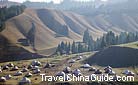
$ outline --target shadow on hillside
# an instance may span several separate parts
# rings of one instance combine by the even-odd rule
[[[11,61],[9,62],[14,61],[27,60],[41,58],[45,58],[47,56],[43,56],[36,53],[32,53],[26,52],[27,53],[18,54],[14,54],[8,55],[4,57],[0,57],[0,63],[4,62],[8,62]]]
[[[89,58],[90,59],[88,59],[84,61],[92,65],[108,66],[109,65],[113,67],[119,68],[120,67],[124,67],[137,66],[138,64],[138,49],[136,49],[124,47],[112,46],[114,47],[110,47],[102,50]]]

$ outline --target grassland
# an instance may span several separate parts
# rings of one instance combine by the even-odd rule
[[[132,42],[134,43],[130,43],[118,45],[116,46],[126,47],[138,49],[138,42]]]
[[[61,71],[67,66],[69,66],[68,60],[72,59],[76,59],[77,58],[76,55],[81,55],[79,54],[73,54],[75,55],[70,55],[56,56],[48,58],[34,59],[40,61],[42,64],[41,68],[39,69],[41,69],[41,73],[44,73],[49,76],[49,75],[51,76],[55,76],[57,72]],[[79,67],[82,66],[84,64],[83,60],[93,55],[95,53],[82,53],[84,54],[80,54],[83,55],[83,59],[78,61],[77,61],[72,65],[71,70],[78,69],[76,68],[80,69],[82,74],[85,75],[90,75],[94,73],[87,70],[89,69],[83,69]],[[32,84],[50,85],[55,84],[62,83],[60,82],[43,82],[42,83],[40,74],[33,74],[33,76],[29,78],[31,80]],[[5,81],[7,82],[1,83],[0,84],[7,84],[14,85],[18,84],[19,81],[24,77],[26,73],[22,73],[24,74],[21,76],[13,76],[12,79]],[[18,66],[20,71],[21,69],[22,71],[23,65],[30,65],[30,63],[34,60],[22,60],[20,61],[14,61],[12,62],[13,64]],[[121,75],[121,76],[124,74],[121,74],[122,71],[128,69],[136,73],[137,73],[138,69],[136,66],[136,68],[130,67],[126,68],[113,68],[113,70],[118,74],[116,75]],[[13,74],[17,71],[4,70],[1,74],[0,72],[0,76],[4,76],[8,74],[14,75]],[[43,68],[44,66],[47,62],[50,63],[55,64],[55,67],[45,69]],[[83,84],[84,85],[88,83],[86,82],[71,82],[69,83],[81,85]],[[104,73],[103,69],[105,68],[100,66],[95,65],[91,66],[96,68],[97,69],[101,69]],[[9,63],[11,62],[3,62],[5,63],[0,63],[1,66]],[[135,77],[135,81],[138,81],[138,76],[136,75]],[[31,70],[30,72],[32,72]]]

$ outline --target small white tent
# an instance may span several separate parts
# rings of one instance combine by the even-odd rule
[[[131,71],[127,70],[125,70],[121,73],[123,74],[127,74],[126,75]]]
[[[14,64],[12,63],[10,63],[6,66],[13,67],[14,67]]]
[[[69,63],[75,63],[75,61],[76,60],[73,59],[69,60]]]
[[[105,73],[108,73],[112,71],[112,67],[108,66],[104,68]]]
[[[5,70],[9,69],[9,68],[6,64],[4,67],[3,65],[3,70]]]
[[[115,71],[111,70],[111,72],[110,70],[108,74],[111,75],[115,75],[117,73]]]
[[[50,68],[51,66],[51,64],[47,63],[46,63],[44,67],[45,68]]]
[[[84,64],[84,65],[80,67],[82,68],[88,68],[92,67],[88,64]]]
[[[82,58],[82,56],[78,56],[77,60],[81,60]]]
[[[76,76],[81,76],[82,75],[80,70],[79,69],[75,69],[72,73],[73,74]]]
[[[32,70],[35,70],[39,69],[39,66],[34,66],[33,65]]]
[[[64,71],[62,72],[69,73],[71,72],[71,68],[69,67],[67,67],[62,70]]]
[[[41,64],[41,62],[35,60],[33,61],[32,61],[31,65],[36,66],[40,66]]]
[[[15,71],[19,69],[17,66],[14,66],[11,70],[11,71]]]
[[[65,73],[61,71],[62,72],[59,72],[55,75],[58,76],[64,76],[65,74]]]
[[[129,76],[134,76],[135,74],[135,73],[131,71],[126,75]]]
[[[31,77],[32,75],[30,72],[26,74],[25,77]]]
[[[27,83],[27,85],[31,83],[31,80],[29,78],[25,77],[23,77],[19,83],[19,85],[26,85]]]
[[[27,72],[30,71],[26,68],[23,68],[22,71],[23,72]]]
[[[41,72],[41,70],[39,69],[37,69],[32,72],[35,74],[37,74]]]
[[[26,68],[31,69],[34,67],[32,65],[27,65],[29,66]]]
[[[96,68],[94,67],[92,67],[88,70],[91,71],[96,71]]]
[[[0,67],[0,73],[2,73],[2,69]]]
[[[19,71],[15,73],[14,76],[19,76],[23,74],[21,71]]]
[[[0,77],[0,82],[6,82],[6,78],[4,77]]]
[[[11,75],[7,75],[4,77],[8,80],[12,78],[12,76]]]

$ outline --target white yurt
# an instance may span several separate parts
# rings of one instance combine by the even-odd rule
[[[35,60],[33,61],[32,61],[31,65],[36,66],[40,66],[41,64],[41,62]]]
[[[79,69],[75,69],[72,73],[73,74],[76,76],[81,76],[82,75],[80,70]]]
[[[11,70],[11,71],[15,71],[19,69],[17,66],[14,66]]]
[[[111,75],[115,75],[117,73],[115,71],[111,70],[111,72],[110,70],[108,74]]]
[[[82,56],[78,56],[77,60],[81,60],[82,58]]]
[[[105,73],[110,73],[108,72],[112,71],[112,67],[110,66],[108,66],[104,68]]]
[[[62,70],[64,71],[62,72],[69,73],[71,72],[71,68],[69,67],[67,67]]]
[[[37,66],[33,66],[32,69],[33,70],[39,69],[41,67]]]
[[[35,60],[33,61],[32,61],[31,65],[34,66],[36,65],[37,61]]]
[[[91,71],[96,71],[96,68],[94,67],[92,67],[88,70]]]
[[[88,64],[84,64],[84,65],[80,67],[82,68],[88,68],[92,67]]]
[[[0,77],[0,82],[6,82],[6,78],[4,77]]]
[[[39,69],[33,70],[34,75],[35,74],[37,74],[41,72],[42,71],[38,68]]]
[[[131,71],[127,70],[125,70],[121,73],[123,74],[127,74],[126,75]]]
[[[126,75],[129,76],[134,76],[135,74],[135,73],[131,71]]]
[[[22,71],[23,72],[27,72],[30,71],[26,68],[23,68]]]
[[[27,65],[29,66],[26,68],[31,69],[34,67],[32,65]]]
[[[36,65],[39,66],[41,65],[41,62],[39,61],[37,61]]]
[[[6,64],[4,67],[3,65],[3,70],[5,70],[9,69],[9,68]]]
[[[46,63],[44,67],[45,68],[50,68],[51,66],[51,64],[47,63]]]
[[[19,85],[26,85],[31,84],[31,80],[29,78],[25,77],[24,77],[20,80]]]
[[[0,73],[2,73],[2,69],[0,67]]]
[[[112,69],[112,67],[110,66],[108,66],[103,69]]]
[[[29,72],[24,76],[27,77],[31,77],[33,75]]]
[[[14,67],[14,64],[12,63],[10,63],[6,66],[13,67]]]
[[[69,60],[69,63],[75,63],[75,61],[76,60],[73,59]]]
[[[14,76],[19,76],[23,74],[21,71],[19,71],[15,73]]]
[[[12,76],[11,75],[7,75],[4,77],[8,80],[12,78]]]
[[[62,71],[60,72],[59,72],[55,75],[58,76],[64,76],[66,74]]]

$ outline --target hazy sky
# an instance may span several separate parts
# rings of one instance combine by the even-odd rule
[[[63,0],[30,0],[28,1],[37,2],[48,2],[53,1],[55,3],[59,3]],[[9,1],[22,2],[26,1],[28,0],[9,0]]]
[[[55,3],[59,3],[64,0],[30,0],[28,1],[37,2],[48,2],[53,1]],[[27,1],[25,0],[9,0],[9,1],[22,2]],[[90,1],[88,0],[75,0],[78,1]],[[104,1],[108,1],[106,0],[101,0]]]

